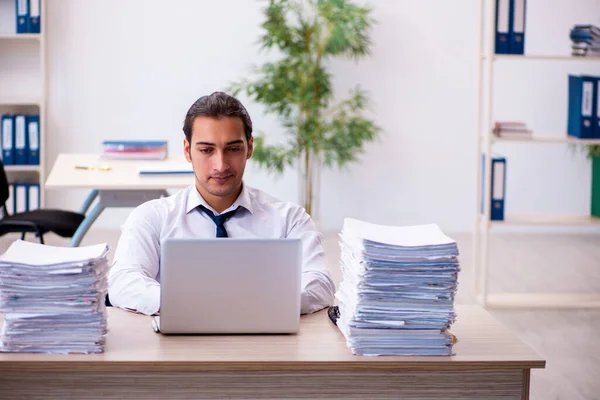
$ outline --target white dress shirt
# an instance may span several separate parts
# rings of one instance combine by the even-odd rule
[[[160,257],[160,248],[162,241],[168,238],[207,238],[216,236],[216,225],[207,214],[198,210],[198,205],[203,205],[216,214],[198,192],[195,186],[191,186],[171,196],[146,202],[133,210],[124,224],[115,255],[115,261],[109,273],[108,283],[109,299],[114,306],[137,311],[149,315],[157,313],[160,307],[160,285],[159,281]],[[224,213],[241,207],[224,225],[229,237],[238,238],[300,238],[302,243],[302,270],[301,313],[311,313],[333,304],[334,298],[334,285],[326,268],[320,233],[316,229],[312,220],[302,207],[289,202],[280,201],[262,191],[244,185],[236,201]]]

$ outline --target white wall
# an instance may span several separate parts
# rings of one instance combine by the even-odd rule
[[[384,131],[379,142],[369,144],[361,162],[343,171],[326,171],[322,178],[321,224],[325,231],[338,230],[345,215],[380,223],[401,224],[436,222],[446,231],[469,231],[472,227],[475,207],[476,173],[475,137],[477,101],[479,2],[474,0],[410,0],[370,2],[375,8],[374,16],[379,22],[372,31],[373,56],[357,64],[339,59],[331,63],[337,95],[342,96],[357,83],[372,93],[373,114]],[[228,82],[245,76],[251,64],[266,59],[256,51],[263,3],[250,0],[202,1],[194,0],[63,0],[48,2],[48,60],[49,64],[48,163],[52,164],[59,152],[99,152],[104,138],[169,139],[171,155],[181,152],[183,116],[195,98],[224,88]],[[589,213],[590,167],[584,156],[565,145],[512,144],[497,148],[508,157],[507,211],[512,212],[544,212],[580,214]],[[497,63],[496,119],[524,119],[533,129],[561,133],[566,127],[566,73],[600,73],[600,64],[582,61],[520,61]],[[532,53],[569,53],[569,28],[575,23],[600,23],[600,5],[597,0],[528,0],[526,50]],[[292,171],[277,179],[250,164],[246,181],[283,199],[297,199],[296,173]],[[275,141],[282,138],[274,117],[264,116],[260,107],[242,98],[251,114],[257,131],[267,132]],[[85,194],[80,191],[48,192],[49,205],[77,209]],[[130,210],[108,210],[97,222],[98,227],[118,227]]]

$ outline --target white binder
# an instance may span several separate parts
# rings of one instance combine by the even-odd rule
[[[36,210],[40,208],[40,191],[39,184],[32,184],[28,185],[28,211],[31,211]]]
[[[15,185],[15,213],[22,213],[27,211],[28,204],[27,197],[28,192],[27,191],[27,184],[17,183]]]

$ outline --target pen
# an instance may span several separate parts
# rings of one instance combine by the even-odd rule
[[[156,321],[156,320],[153,316],[151,319],[152,327],[155,332],[155,333],[159,333],[160,331],[158,324]]]
[[[76,168],[74,169],[87,170],[91,170],[106,171],[110,171],[112,167],[108,166],[84,166],[78,165],[74,167]]]

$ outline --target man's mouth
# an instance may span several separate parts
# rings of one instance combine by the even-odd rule
[[[216,182],[220,184],[227,182],[232,176],[233,175],[227,175],[229,176],[217,177],[213,176],[212,179]]]

